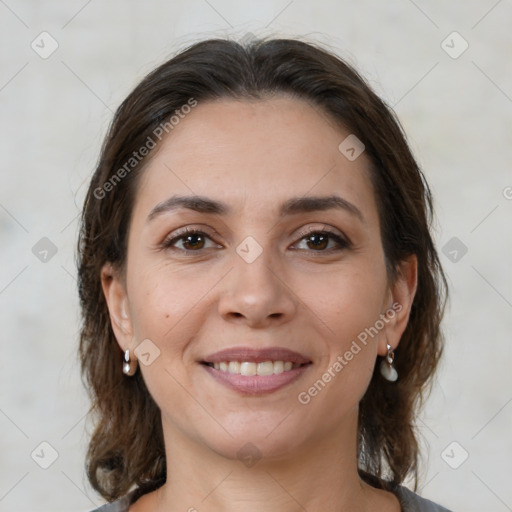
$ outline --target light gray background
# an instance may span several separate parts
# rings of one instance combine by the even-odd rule
[[[258,2],[218,0],[166,1],[30,1],[0,0],[0,133],[1,155],[0,206],[0,303],[1,326],[0,389],[0,511],[87,511],[102,502],[87,485],[83,465],[87,437],[85,415],[88,403],[80,381],[77,360],[78,311],[74,258],[78,214],[106,129],[114,110],[142,76],[183,46],[209,36],[254,34],[259,35],[304,36],[327,44],[357,66],[375,88],[396,109],[435,194],[438,218],[435,236],[450,280],[452,302],[445,322],[447,349],[435,390],[418,424],[426,445],[420,493],[457,511],[512,511],[512,391],[510,334],[512,327],[511,237],[512,190],[510,128],[512,108],[511,59],[512,53],[511,0],[451,1],[358,1],[265,0]],[[58,248],[56,254],[43,263],[31,250],[45,236]],[[45,60],[30,47],[33,40],[41,52],[49,50],[50,40],[38,35],[46,30],[60,46]],[[446,243],[455,237],[468,248],[466,254]],[[59,456],[47,470],[37,465],[52,462],[52,451],[43,441],[49,443]]]

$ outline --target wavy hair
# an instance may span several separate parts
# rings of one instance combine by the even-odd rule
[[[83,208],[77,247],[78,284],[82,318],[79,351],[84,381],[90,394],[95,423],[87,454],[87,473],[92,486],[107,500],[115,500],[134,487],[147,488],[165,480],[166,463],[160,412],[148,391],[140,372],[128,379],[121,372],[122,353],[115,339],[99,275],[104,264],[110,262],[120,269],[125,269],[128,231],[139,179],[152,153],[133,161],[134,153],[148,144],[149,138],[193,99],[198,102],[226,98],[261,100],[283,93],[302,99],[325,112],[340,126],[354,134],[364,143],[381,224],[381,236],[390,283],[396,278],[400,262],[414,254],[418,261],[418,284],[408,323],[396,352],[395,363],[400,379],[393,383],[383,380],[377,367],[359,407],[358,443],[359,473],[367,482],[382,488],[390,488],[412,475],[417,485],[419,448],[415,426],[416,415],[428,392],[442,352],[443,337],[440,325],[447,297],[446,280],[431,235],[433,213],[430,189],[409,148],[402,128],[393,111],[372,90],[356,70],[334,53],[314,43],[291,39],[269,38],[240,43],[229,39],[210,39],[193,44],[148,74],[118,107],[104,141],[98,163],[89,185]]]

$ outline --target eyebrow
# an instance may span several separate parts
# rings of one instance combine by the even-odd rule
[[[323,211],[331,209],[340,209],[346,211],[364,223],[364,217],[360,210],[353,204],[337,195],[331,195],[329,196],[308,196],[289,199],[280,205],[279,212],[280,216],[292,215],[306,212]],[[147,218],[147,223],[164,213],[181,209],[187,209],[203,213],[219,215],[227,215],[233,210],[225,203],[202,196],[193,195],[191,196],[173,196],[159,203],[152,209]]]

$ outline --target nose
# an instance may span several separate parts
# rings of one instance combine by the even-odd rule
[[[272,260],[269,250],[265,250],[255,261],[248,263],[235,253],[234,258],[234,266],[223,283],[222,295],[219,300],[219,313],[226,321],[242,324],[252,328],[262,328],[279,325],[288,322],[295,314],[298,301],[286,279],[286,273]]]

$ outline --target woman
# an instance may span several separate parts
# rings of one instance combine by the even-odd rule
[[[407,145],[398,120],[355,71],[336,56],[310,43],[276,38],[241,44],[224,39],[199,42],[151,72],[117,110],[85,201],[79,244],[79,287],[83,319],[80,354],[98,422],[89,445],[87,469],[92,486],[110,502],[99,511],[279,510],[446,511],[400,485],[407,475],[417,476],[418,447],[413,423],[443,349],[440,327],[447,285],[429,230],[432,212],[430,191]]]

